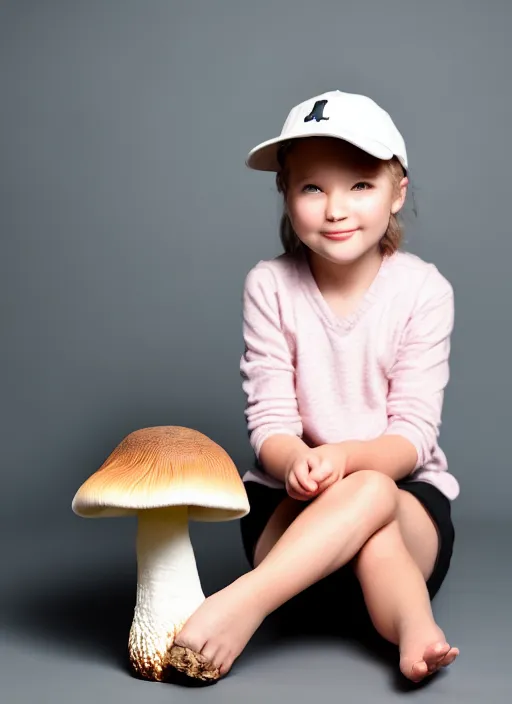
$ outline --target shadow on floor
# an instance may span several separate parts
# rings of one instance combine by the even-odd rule
[[[121,567],[113,574],[60,575],[58,582],[41,584],[33,581],[30,591],[16,594],[5,621],[6,631],[30,639],[32,646],[39,642],[42,648],[70,651],[89,660],[108,662],[129,674],[127,644],[135,604],[136,578],[134,570]],[[402,691],[427,686],[434,678],[428,678],[420,685],[415,685],[402,676],[398,668],[398,649],[378,635],[369,621],[360,592],[343,599],[347,607],[334,610],[331,604],[340,602],[339,587],[336,595],[327,579],[298,595],[267,618],[256,633],[242,656],[257,660],[259,651],[267,653],[276,643],[296,640],[307,641],[308,636],[348,639],[354,647],[365,652],[365,657],[371,657],[389,665],[393,690]],[[206,595],[225,586],[215,579],[202,584]],[[233,580],[238,575],[229,575]]]
[[[447,674],[442,670],[418,684],[412,682],[402,675],[399,668],[399,652],[397,647],[380,636],[371,623],[359,584],[355,578],[349,580],[345,590],[340,595],[340,586],[335,577],[332,581],[328,578],[299,594],[268,617],[240,658],[246,657],[257,660],[260,652],[268,654],[269,645],[300,641],[306,645],[310,637],[317,643],[324,638],[329,642],[335,639],[346,643],[355,650],[361,652],[361,657],[372,659],[387,668],[389,672],[391,689],[397,692],[407,692],[427,687],[435,680],[443,677]],[[337,604],[335,610],[332,604]]]

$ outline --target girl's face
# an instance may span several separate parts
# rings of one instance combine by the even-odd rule
[[[297,142],[286,158],[286,208],[294,229],[300,240],[312,251],[334,263],[349,264],[367,255],[373,256],[379,252],[379,243],[387,229],[391,213],[397,213],[405,201],[408,179],[404,176],[398,186],[394,185],[389,171],[383,163],[343,140],[329,138],[309,138]]]

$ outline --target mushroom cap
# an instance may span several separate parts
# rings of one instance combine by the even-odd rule
[[[232,459],[222,447],[197,430],[179,426],[157,426],[137,430],[126,436],[95,473],[80,486],[72,501],[72,511],[79,516],[93,518],[135,515],[142,510],[187,505],[189,519],[199,521],[222,521],[240,518],[249,512],[249,503],[243,482]]]

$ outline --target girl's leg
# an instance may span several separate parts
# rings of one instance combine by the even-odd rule
[[[398,490],[394,481],[381,473],[368,471],[355,473],[334,484],[303,509],[260,563],[247,577],[255,587],[273,586],[263,598],[265,615],[270,613],[294,596],[350,561],[373,534],[395,518],[398,502]]]
[[[459,652],[457,648],[450,648],[442,631],[434,620],[426,582],[433,569],[437,553],[438,539],[435,527],[421,503],[406,491],[399,491],[399,507],[396,518],[378,531],[368,540],[354,560],[354,571],[360,582],[369,614],[376,629],[385,639],[400,646],[400,670],[412,680],[419,680],[454,661]],[[420,541],[421,528],[424,533]]]
[[[256,568],[236,580],[226,588],[210,596],[189,619],[174,642],[201,654],[225,674],[264,618],[289,599],[348,562],[375,532],[395,518],[398,504],[398,489],[394,481],[382,473],[367,471],[359,471],[330,486],[303,509]]]

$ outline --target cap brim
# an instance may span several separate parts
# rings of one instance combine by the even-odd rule
[[[317,137],[330,137],[340,139],[348,142],[379,159],[390,160],[393,156],[393,152],[388,148],[378,142],[371,140],[360,138],[348,132],[343,134],[328,132],[307,132],[286,137],[281,136],[264,142],[258,145],[250,151],[246,159],[246,165],[251,169],[263,171],[272,171],[276,172],[280,170],[280,165],[277,159],[277,154],[280,144],[295,139],[299,139]]]

